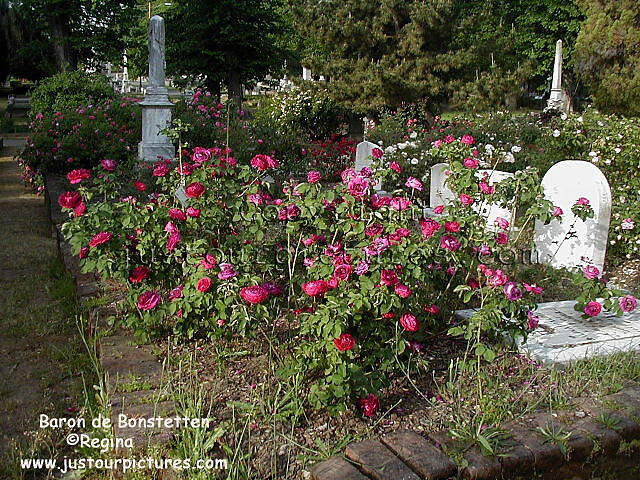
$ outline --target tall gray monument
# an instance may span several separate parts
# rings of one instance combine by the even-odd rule
[[[563,62],[562,55],[562,40],[558,40],[556,43],[556,47],[552,82],[552,86],[546,109],[553,109],[568,113],[570,105],[569,99],[562,87],[562,66]]]
[[[164,19],[157,15],[150,18],[149,35],[149,66],[148,85],[144,101],[139,103],[142,107],[142,140],[139,144],[138,155],[140,160],[151,162],[159,161],[165,159],[173,159],[175,155],[175,149],[169,138],[160,132],[171,125],[171,109],[174,105],[169,101],[165,84],[165,32]]]

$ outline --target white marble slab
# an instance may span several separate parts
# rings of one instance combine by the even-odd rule
[[[606,356],[617,352],[640,351],[640,310],[619,316],[604,312],[595,318],[583,319],[580,312],[574,310],[575,301],[567,301],[540,303],[535,313],[540,317],[538,328],[531,332],[526,342],[518,345],[519,351],[544,364],[565,364],[573,361],[600,356]],[[474,309],[458,310],[455,315],[462,320],[468,318],[474,313]]]

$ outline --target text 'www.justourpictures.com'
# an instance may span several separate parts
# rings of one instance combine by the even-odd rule
[[[41,470],[52,471],[57,470],[64,474],[69,471],[90,469],[105,470],[115,470],[123,472],[138,470],[166,470],[170,469],[179,470],[226,470],[228,466],[227,459],[200,459],[196,460],[186,459],[162,459],[147,457],[134,459],[130,458],[100,459],[88,458],[68,458],[59,459],[21,459],[21,466],[22,470]]]

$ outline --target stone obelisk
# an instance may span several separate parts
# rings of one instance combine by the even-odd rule
[[[148,83],[144,101],[139,103],[142,107],[142,140],[139,144],[138,155],[140,160],[148,162],[154,162],[166,159],[172,160],[175,155],[175,149],[170,139],[161,132],[171,124],[171,109],[173,105],[169,100],[165,83],[165,32],[164,19],[157,15],[150,18],[149,33],[149,68]]]
[[[561,111],[565,111],[565,105],[566,103],[564,93],[562,87],[562,40],[557,40],[556,46],[554,66],[550,96],[547,103],[547,109],[552,109]]]

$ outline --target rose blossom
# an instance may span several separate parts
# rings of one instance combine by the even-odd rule
[[[458,222],[454,221],[449,221],[451,222],[446,222],[444,226],[445,231],[452,233],[459,232],[460,230],[460,225]]]
[[[389,203],[389,207],[394,210],[398,211],[402,211],[407,209],[411,205],[411,201],[410,200],[403,197],[393,197]]]
[[[87,209],[85,204],[84,202],[80,202],[73,210],[74,212],[74,216],[78,217],[83,215],[85,214]]]
[[[380,402],[377,396],[373,394],[369,394],[367,397],[359,399],[359,404],[362,409],[364,416],[371,417],[375,415],[380,406]]]
[[[93,236],[89,242],[89,246],[91,247],[95,247],[99,245],[103,244],[107,242],[112,238],[112,234],[109,232],[103,231]]]
[[[135,283],[141,282],[147,278],[148,278],[151,272],[149,268],[143,265],[144,266],[139,266],[134,268],[130,273],[129,280],[130,282]]]
[[[275,283],[271,282],[266,282],[260,285],[263,289],[265,289],[269,295],[278,296],[283,294],[284,293],[284,289],[279,285]]]
[[[87,246],[81,248],[78,254],[78,258],[81,259],[86,258],[89,252],[89,247],[85,247]]]
[[[373,147],[371,154],[374,157],[372,158],[378,159],[382,158],[384,154],[382,150],[380,148],[376,147],[374,149]]]
[[[201,210],[196,208],[190,207],[188,207],[186,211],[187,216],[190,217],[196,218],[200,216]]]
[[[376,223],[365,228],[364,232],[366,236],[373,237],[379,235],[384,232],[384,226],[380,224]]]
[[[509,222],[505,219],[501,217],[497,217],[494,223],[500,228],[504,230],[507,230],[509,227]]]
[[[208,149],[201,147],[195,147],[192,154],[191,159],[194,162],[198,163],[202,163],[206,161],[211,157],[211,153]]]
[[[508,243],[509,238],[507,234],[503,232],[499,232],[498,234],[497,232],[495,239],[496,243],[500,245],[504,245]]]
[[[367,192],[370,186],[369,181],[365,178],[360,176],[356,176],[348,182],[348,190],[350,194],[357,198],[364,196]]]
[[[82,202],[82,198],[79,192],[65,192],[59,195],[58,200],[58,204],[63,208],[67,208],[72,209],[78,206]]]
[[[412,314],[408,313],[404,313],[399,320],[401,325],[406,331],[413,332],[417,332],[420,328],[420,324],[418,319]]]
[[[171,233],[167,241],[166,249],[170,252],[173,251],[181,240],[181,236],[179,232]]]
[[[517,283],[513,282],[508,282],[504,287],[503,291],[508,300],[513,301],[517,301],[523,297],[523,293],[521,289],[517,285]]]
[[[145,186],[147,185],[142,182],[138,181],[134,181],[133,184],[134,188],[139,191],[142,192],[146,191],[147,187]]]
[[[599,302],[593,301],[587,303],[584,309],[584,313],[587,315],[591,317],[595,317],[596,316],[600,313],[602,309],[602,305]]]
[[[634,296],[630,295],[626,295],[618,299],[619,305],[623,312],[630,312],[634,310],[637,306],[637,300]]]
[[[576,202],[577,205],[584,205],[586,206],[590,204],[589,200],[588,199],[584,197],[580,197]]]
[[[489,195],[495,193],[497,187],[493,186],[492,186],[487,183],[483,181],[478,183],[478,185],[482,193],[485,194]]]
[[[322,280],[315,281],[311,281],[303,284],[302,287],[303,291],[308,295],[314,297],[322,297],[329,289],[329,285],[326,281]]]
[[[488,276],[487,283],[491,286],[501,286],[506,284],[508,279],[506,274],[500,269],[494,271],[487,271],[491,273]]]
[[[334,277],[341,281],[345,281],[349,279],[350,276],[353,271],[353,267],[351,265],[347,264],[336,265],[334,272]]]
[[[466,134],[464,135],[463,135],[460,141],[462,143],[470,146],[474,144],[475,140],[473,136]]]
[[[411,289],[407,286],[403,284],[396,284],[394,287],[394,292],[399,296],[402,298],[407,298],[412,294]]]
[[[109,159],[105,159],[100,161],[100,163],[103,169],[109,171],[113,171],[115,170],[117,166],[117,162],[115,160]]]
[[[169,299],[170,301],[174,301],[178,299],[183,297],[182,291],[184,287],[183,285],[179,285],[170,291],[169,295]]]
[[[528,327],[531,331],[537,328],[539,324],[540,317],[539,316],[534,314],[532,311],[528,311],[527,314],[528,323]]]
[[[461,247],[461,243],[456,237],[449,235],[444,235],[440,240],[440,247],[450,251],[457,251]]]
[[[242,299],[251,304],[257,304],[262,303],[268,299],[269,295],[267,290],[261,286],[248,286],[250,287],[245,287],[240,290],[240,295]]]
[[[222,280],[227,280],[235,277],[239,274],[235,270],[233,265],[229,263],[221,263],[219,266],[222,272],[218,273],[218,278]]]
[[[157,306],[161,301],[161,296],[157,292],[153,291],[148,291],[141,294],[138,299],[137,305],[138,309],[143,310],[151,310]]]
[[[266,170],[270,168],[277,168],[279,165],[278,161],[274,158],[268,155],[262,154],[257,154],[251,159],[250,163],[252,167],[260,171]]]
[[[420,191],[424,190],[423,189],[423,184],[417,178],[413,177],[408,177],[408,178],[405,183],[406,187]]]
[[[472,158],[469,157],[464,159],[463,163],[466,168],[474,169],[478,167],[479,165],[479,160]]]
[[[563,214],[563,210],[559,207],[558,206],[554,206],[552,210],[552,216],[560,216]]]
[[[192,198],[197,198],[204,194],[205,190],[206,190],[204,186],[199,182],[193,182],[186,187],[185,192],[187,197]]]
[[[209,290],[212,284],[212,282],[211,278],[207,277],[202,277],[198,282],[196,288],[199,291],[203,293]]]
[[[445,206],[443,205],[438,205],[433,209],[434,213],[439,215],[442,214],[445,208]]]
[[[395,271],[390,269],[382,269],[381,272],[380,285],[393,286],[399,283],[399,279],[397,276]]]
[[[337,338],[333,338],[333,342],[336,348],[340,351],[347,351],[351,350],[355,347],[356,341],[355,343],[355,338],[351,335],[347,333],[343,333]]]
[[[72,184],[77,184],[91,177],[91,171],[87,169],[74,169],[67,174],[68,181]]]
[[[321,177],[321,176],[320,172],[316,171],[309,171],[307,174],[307,179],[308,183],[312,183],[314,184],[320,181]]]
[[[591,279],[596,279],[600,276],[600,272],[598,268],[594,266],[590,265],[588,265],[583,269],[583,273],[586,278]]]
[[[468,206],[474,203],[474,198],[466,194],[460,194],[458,198],[463,205]]]
[[[388,167],[393,170],[397,173],[402,173],[402,169],[399,163],[395,161],[391,161],[393,162],[389,162]]]
[[[168,165],[164,164],[160,164],[156,166],[155,166],[152,172],[152,175],[156,177],[163,177],[170,172],[170,168]]]
[[[182,211],[181,209],[173,208],[169,210],[169,215],[171,219],[175,220],[179,220],[183,221],[186,220],[187,216],[186,212]]]
[[[427,313],[429,313],[433,315],[436,315],[440,313],[440,309],[437,305],[433,304],[429,305],[431,306],[425,306],[424,309]]]
[[[206,253],[202,259],[200,263],[200,267],[201,266],[206,270],[208,270],[216,267],[217,265],[217,261],[214,255],[207,253]]]
[[[536,285],[535,284],[531,284],[523,283],[525,290],[534,294],[542,294],[544,290],[544,288]]]
[[[369,265],[370,264],[365,261],[360,261],[355,270],[356,275],[362,275],[368,272],[369,270]]]

